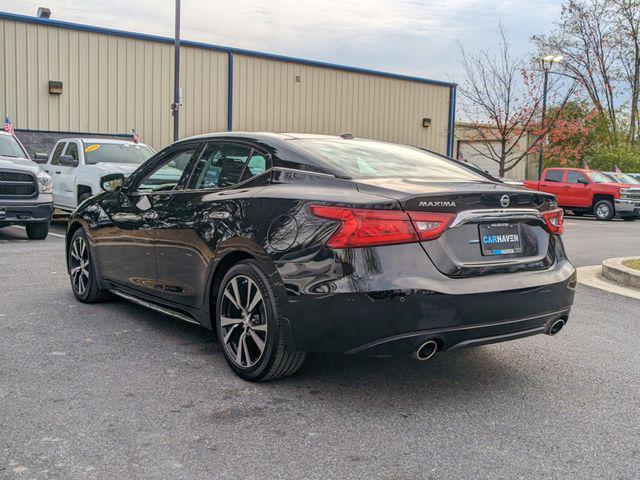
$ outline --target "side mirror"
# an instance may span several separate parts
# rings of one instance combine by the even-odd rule
[[[125,178],[123,174],[119,173],[115,173],[113,174],[109,174],[101,178],[100,183],[102,189],[107,192],[112,192],[117,190],[121,188],[124,182]]]
[[[49,155],[46,153],[36,153],[33,161],[36,163],[41,164],[46,164],[48,161]]]
[[[582,178],[578,178],[577,181],[578,184],[587,185],[588,185],[588,181],[586,179]]]
[[[72,156],[68,155],[61,155],[59,158],[59,164],[63,166],[76,167],[78,166],[78,160],[74,159]]]

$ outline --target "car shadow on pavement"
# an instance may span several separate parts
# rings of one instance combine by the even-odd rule
[[[354,390],[368,398],[368,394],[377,394],[384,389],[391,397],[379,398],[375,402],[397,401],[403,403],[405,397],[424,400],[445,401],[459,395],[477,396],[503,390],[534,388],[538,381],[545,381],[540,369],[530,372],[526,367],[520,368],[521,362],[518,355],[511,355],[513,350],[506,351],[498,350],[496,346],[484,346],[436,354],[430,361],[420,362],[409,356],[389,357],[372,357],[363,355],[322,354],[310,353],[301,369],[292,376],[272,382],[256,384],[260,390],[285,392],[302,388],[312,395],[318,391],[318,400],[354,395]],[[231,377],[235,376],[224,362],[222,348],[213,333],[204,328],[157,313],[150,314],[147,309],[131,303],[116,300],[110,303],[110,308],[117,308],[124,317],[154,331],[156,335],[153,341],[164,342],[173,342],[188,349],[190,355],[199,360],[210,356],[212,362],[224,369],[218,373]]]

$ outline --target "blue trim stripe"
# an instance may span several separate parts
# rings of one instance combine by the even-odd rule
[[[192,41],[181,41],[181,45],[234,54],[246,55],[261,58],[334,69],[350,72],[366,74],[427,84],[450,87],[455,87],[454,83],[381,71],[305,59],[223,46]],[[136,39],[156,42],[174,44],[174,39],[155,35],[138,33],[115,29],[85,25],[63,21],[46,19],[4,12],[0,12],[0,18],[9,20],[57,27]]]
[[[233,73],[234,69],[233,62],[234,58],[233,56],[233,52],[228,52],[228,89],[227,110],[228,108],[227,117],[227,126],[228,131],[233,131]]]
[[[457,91],[456,86],[452,85],[450,88],[449,117],[448,130],[447,155],[452,158],[454,154],[455,140],[455,121],[456,113]]]

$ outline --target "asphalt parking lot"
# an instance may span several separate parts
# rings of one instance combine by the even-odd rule
[[[311,356],[296,376],[268,384],[249,384],[234,376],[225,363],[219,347],[204,330],[121,301],[86,306],[73,300],[64,265],[64,239],[53,234],[44,242],[28,242],[23,229],[0,229],[0,479],[186,479],[237,478],[328,479],[373,478],[390,479],[637,478],[640,471],[640,396],[639,301],[579,285],[575,305],[567,328],[558,337],[538,336],[502,344],[440,354],[421,364],[408,358],[385,359],[319,355]],[[592,265],[612,256],[640,255],[640,222],[599,222],[589,219],[568,218],[565,245],[576,266]],[[56,225],[52,233],[62,235],[64,226]]]

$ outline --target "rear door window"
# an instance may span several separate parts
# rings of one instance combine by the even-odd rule
[[[563,175],[564,171],[562,170],[548,170],[546,174],[545,179],[547,182],[562,182]]]
[[[218,189],[231,187],[252,176],[244,173],[252,150],[249,146],[226,143],[209,143],[205,148],[199,160],[194,173],[190,187],[194,189]],[[260,165],[257,159],[255,166],[256,171],[260,170]]]

